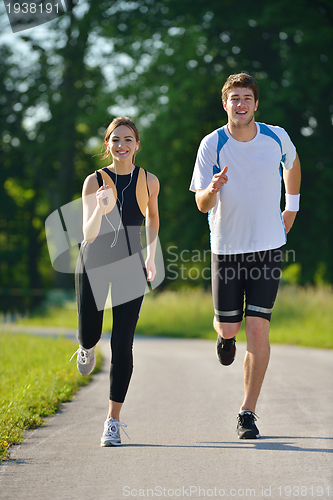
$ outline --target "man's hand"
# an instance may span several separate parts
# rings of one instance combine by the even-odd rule
[[[220,190],[228,181],[228,177],[226,173],[229,167],[225,166],[222,172],[220,172],[214,175],[209,185],[205,189],[196,191],[196,195],[195,197],[198,208],[201,212],[206,213],[214,207],[216,203],[216,198],[217,194]]]
[[[228,166],[225,166],[222,172],[220,172],[214,175],[210,184],[210,188],[209,192],[212,193],[216,193],[220,191],[221,187],[225,185],[228,181],[228,177],[226,174],[228,170]]]
[[[288,234],[293,225],[295,219],[297,214],[297,212],[294,212],[285,210],[282,214],[283,220],[285,225],[286,233]]]
[[[301,176],[301,169],[300,162],[297,152],[296,157],[290,170],[283,169],[283,177],[285,185],[286,193],[292,195],[296,195],[300,192]],[[282,214],[283,220],[285,225],[286,233],[288,233],[292,227],[297,213],[296,211],[285,210]]]

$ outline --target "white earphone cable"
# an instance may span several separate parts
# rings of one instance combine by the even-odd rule
[[[108,218],[105,212],[104,214],[106,219],[109,224],[112,228],[115,233],[114,239],[110,247],[113,249],[117,242],[122,222],[123,205],[124,201],[124,194],[125,190],[129,187],[132,181],[133,173],[135,166],[132,169],[130,176],[130,180],[128,184],[122,189],[121,196],[121,202],[118,197],[117,186],[118,174],[117,176],[116,165],[115,167],[115,174],[116,176],[115,185],[117,196],[117,201],[119,201],[119,216],[120,216],[117,231],[115,228]],[[107,204],[104,210],[104,212],[107,208]]]

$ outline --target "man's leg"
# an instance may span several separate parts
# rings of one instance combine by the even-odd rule
[[[239,332],[240,331],[242,322],[233,323],[229,323],[221,322],[217,321],[216,317],[214,317],[213,322],[213,326],[215,330],[221,338],[228,339],[235,337]]]
[[[228,366],[232,364],[235,358],[236,352],[236,340],[235,338],[241,327],[241,322],[233,323],[228,323],[220,322],[214,317],[213,325],[215,330],[218,334],[216,346],[217,352],[217,356],[220,363],[225,366]]]
[[[249,259],[249,278],[246,282],[245,292],[246,298],[245,327],[247,339],[247,348],[244,361],[244,398],[240,410],[237,427],[238,437],[242,439],[261,437],[255,423],[256,419],[255,410],[269,361],[270,355],[269,332],[271,315],[278,289],[282,260],[282,249],[277,249],[268,252],[264,251],[253,254],[254,259]]]
[[[245,356],[243,369],[244,373],[244,399],[239,411],[248,410],[255,413],[256,404],[259,396],[262,385],[269,361],[270,354],[269,333],[270,321],[259,317],[253,317],[247,316],[245,319],[245,327],[247,339],[247,348]]]
[[[235,337],[240,330],[243,316],[244,288],[244,280],[238,268],[238,256],[220,256],[212,253],[212,292],[214,308],[214,315],[213,326],[218,335],[217,340],[217,356],[221,364],[225,366],[229,365],[234,361],[236,350],[235,341]]]

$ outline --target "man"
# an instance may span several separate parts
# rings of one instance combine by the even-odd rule
[[[270,319],[278,288],[282,262],[282,247],[293,224],[299,207],[299,195],[301,175],[298,154],[287,133],[281,128],[255,122],[254,114],[258,107],[258,84],[249,74],[241,73],[229,76],[222,90],[223,107],[228,117],[228,124],[205,137],[200,144],[194,169],[190,190],[194,191],[197,205],[201,212],[208,213],[211,236],[212,266],[212,290],[214,309],[213,325],[218,335],[217,344],[217,356],[222,365],[230,365],[234,360],[236,351],[235,338],[240,329],[244,312],[247,347],[244,362],[244,397],[237,419],[237,432],[240,439],[252,439],[261,437],[256,424],[256,405],[269,361],[270,352],[269,335]],[[282,215],[280,209],[281,187],[280,164],[283,168],[283,177],[286,193],[286,208]]]

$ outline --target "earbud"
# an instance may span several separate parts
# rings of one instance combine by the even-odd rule
[[[137,145],[135,149],[137,151],[139,148]]]

